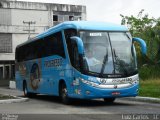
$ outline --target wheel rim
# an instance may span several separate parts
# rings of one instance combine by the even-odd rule
[[[62,90],[62,99],[65,99],[67,96],[67,91],[66,87],[63,87]]]

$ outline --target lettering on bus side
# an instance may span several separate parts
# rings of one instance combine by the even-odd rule
[[[56,59],[47,61],[45,61],[44,65],[45,63],[45,67],[58,67],[62,66],[62,63],[63,59],[61,57],[60,59]]]
[[[124,78],[120,79],[113,79],[112,82],[115,83],[131,83],[135,82],[131,79],[133,78]]]

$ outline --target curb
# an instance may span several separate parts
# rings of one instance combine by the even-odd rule
[[[14,96],[12,96],[16,98],[14,99],[10,99],[4,100],[0,100],[0,104],[4,104],[13,103],[25,102],[29,100],[29,98],[25,98]]]
[[[131,97],[121,98],[121,99],[133,101],[147,102],[154,103],[160,103],[160,98],[146,97],[136,96],[138,97]]]

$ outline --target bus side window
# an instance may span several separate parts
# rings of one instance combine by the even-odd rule
[[[62,38],[62,34],[63,33],[59,32],[55,34],[55,37],[57,41],[57,48],[58,54],[64,58],[65,58],[64,46]]]
[[[65,58],[64,46],[63,45],[62,36],[61,32],[57,32],[57,33],[52,34],[44,38],[43,43],[45,45],[43,51],[44,49],[45,53],[44,57],[50,56],[53,55],[57,55],[62,57]]]

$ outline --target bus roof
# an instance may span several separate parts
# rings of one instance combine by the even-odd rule
[[[128,31],[128,29],[124,26],[111,23],[101,22],[84,21],[83,21],[67,21],[69,22],[64,22],[57,25],[51,28],[44,32],[39,34],[35,37],[32,39],[21,44],[16,47],[18,47],[25,44],[29,43],[36,40],[40,38],[42,38],[53,33],[60,31],[64,29],[68,29],[71,28],[79,30],[83,30],[98,31]]]
[[[69,22],[64,22],[53,27],[49,29],[45,32],[41,34],[40,34],[36,37],[46,36],[44,35],[49,34],[55,32],[56,32],[63,29],[73,28],[79,30],[87,30],[102,31],[128,31],[128,29],[124,26],[111,23],[101,22],[84,21],[83,21],[67,21]]]

